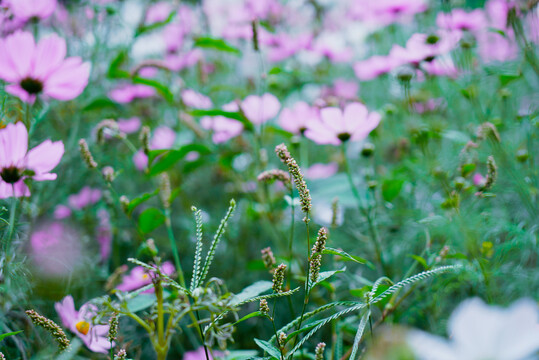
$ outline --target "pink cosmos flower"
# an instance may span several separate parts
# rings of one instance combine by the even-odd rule
[[[206,358],[205,351],[203,346],[201,346],[196,350],[186,352],[183,356],[183,360],[206,360]],[[224,354],[218,351],[213,351],[213,352],[216,356],[220,357]],[[208,351],[209,360],[213,360],[213,358],[210,351],[209,353]]]
[[[351,8],[349,10],[353,17],[371,23],[378,25],[387,25],[404,20],[418,13],[424,12],[427,8],[427,4],[425,0],[381,0],[377,1],[365,0],[356,0],[351,4]]]
[[[460,8],[456,8],[449,13],[445,13],[441,12],[437,14],[436,23],[441,29],[464,31],[470,31],[472,32],[482,30],[488,25],[483,10],[478,9],[468,12]]]
[[[486,179],[483,175],[479,173],[475,173],[473,177],[473,182],[475,186],[480,187],[484,186]]]
[[[454,64],[451,57],[440,57],[428,62],[423,62],[421,65],[422,69],[428,74],[434,76],[445,76],[451,78],[457,78],[459,75],[459,71]]]
[[[145,286],[151,284],[151,276],[146,269],[141,266],[135,266],[129,274],[124,276],[121,283],[115,289],[126,292],[135,290]],[[166,275],[171,276],[175,271],[174,265],[168,261],[163,263],[161,267],[161,271]]]
[[[280,103],[278,99],[273,95],[269,93],[265,93],[265,94],[261,96],[251,95],[247,96],[241,103],[241,108],[246,117],[250,121],[254,124],[262,124],[276,116],[280,109]]]
[[[332,89],[335,96],[343,99],[352,100],[357,99],[357,95],[359,90],[359,84],[355,81],[349,81],[342,79],[336,79],[333,84],[333,88]]]
[[[311,180],[318,179],[322,179],[330,177],[337,173],[338,169],[338,165],[335,161],[327,164],[317,163],[314,164],[309,167],[306,172],[306,177]]]
[[[176,137],[176,133],[170,128],[165,126],[161,126],[155,129],[151,140],[149,146],[151,150],[166,149],[172,147],[175,141]],[[148,158],[146,154],[141,150],[134,154],[133,160],[137,169],[141,171],[145,169],[148,165]]]
[[[186,106],[198,109],[210,109],[213,105],[211,99],[206,96],[195,91],[191,89],[184,89],[181,93],[182,100]]]
[[[64,219],[70,217],[72,214],[72,209],[65,205],[58,205],[55,207],[54,214],[54,218],[58,220]]]
[[[36,181],[55,180],[57,175],[49,172],[58,165],[64,153],[64,146],[61,141],[53,142],[46,140],[39,145],[28,151],[28,133],[25,126],[21,123],[15,124],[8,124],[6,128],[0,130],[0,198],[29,196],[30,192],[23,179],[30,178]]]
[[[172,71],[179,71],[185,68],[189,68],[196,64],[201,60],[202,60],[204,56],[202,51],[197,48],[182,54],[170,54],[165,57],[165,66]]]
[[[203,128],[213,131],[212,139],[216,144],[225,142],[241,134],[244,128],[242,123],[236,120],[232,119],[222,116],[206,116],[202,118],[200,123]],[[233,102],[223,105],[222,110],[230,112],[235,112],[239,110],[237,103]]]
[[[7,92],[18,97],[24,102],[33,103],[38,95],[42,93],[49,97],[64,101],[73,99],[81,94],[88,82],[90,71],[90,63],[82,63],[81,57],[72,57],[66,58],[66,41],[56,35],[52,35],[40,40],[36,46],[33,36],[27,32],[18,31],[4,39],[0,39],[0,78],[11,84],[6,87]]]
[[[27,21],[33,18],[39,19],[43,20],[51,16],[55,9],[57,4],[57,0],[8,0],[9,7],[13,13],[15,17],[24,21]]]
[[[369,112],[365,105],[355,102],[347,105],[343,112],[340,108],[330,107],[324,108],[320,110],[320,119],[308,123],[308,127],[305,133],[305,136],[319,144],[326,144],[339,145],[347,141],[357,141],[366,138],[371,131],[378,126],[381,119],[380,113],[374,112]]]
[[[270,61],[274,62],[278,62],[290,57],[291,57],[300,51],[306,49],[311,45],[312,39],[312,34],[307,33],[303,34],[293,37],[286,33],[282,33],[275,37],[275,42],[269,50],[268,57]]]
[[[93,325],[92,320],[97,314],[97,306],[87,303],[82,305],[79,311],[75,309],[73,297],[69,295],[60,302],[55,303],[55,307],[56,311],[60,317],[63,325],[78,336],[91,351],[106,354],[115,343],[108,340],[107,336],[109,329],[109,325]]]
[[[90,205],[97,203],[101,198],[102,194],[99,189],[94,189],[88,186],[84,186],[79,193],[68,196],[68,203],[72,209],[76,210],[80,210]]]
[[[367,81],[372,80],[376,78],[381,75],[388,73],[399,65],[395,60],[395,59],[389,56],[383,56],[375,55],[365,60],[357,62],[355,64],[353,67],[357,78],[362,81]]]
[[[80,238],[81,235],[74,229],[60,222],[55,222],[51,223],[44,223],[37,226],[30,236],[30,243],[29,252],[30,258],[38,276],[55,278],[60,277],[74,276],[77,271],[81,269],[83,253]]]
[[[121,132],[125,134],[130,134],[136,132],[140,129],[141,123],[141,122],[140,118],[136,117],[130,117],[132,118],[125,119],[121,119],[121,118],[117,120],[118,127]]]
[[[170,3],[164,2],[158,2],[150,7],[146,13],[145,21],[147,25],[153,24],[167,20],[172,11],[172,7]]]
[[[439,32],[439,33],[430,35],[418,33],[413,34],[407,42],[405,48],[398,45],[394,45],[391,50],[389,56],[393,58],[398,65],[410,64],[416,66],[422,61],[428,61],[432,60],[436,57],[447,53],[457,45],[459,38],[456,34],[446,33]]]
[[[116,102],[122,104],[129,103],[136,99],[152,97],[156,94],[155,89],[149,86],[141,84],[128,84],[116,88],[109,92],[109,97]]]
[[[304,133],[308,126],[308,122],[318,119],[318,112],[317,108],[309,106],[306,102],[300,101],[295,104],[292,108],[285,108],[281,113],[278,120],[279,125],[285,130],[294,134],[300,135]]]
[[[326,57],[333,63],[342,63],[350,61],[353,55],[352,51],[347,45],[342,35],[342,34],[336,32],[330,33],[326,32],[319,36],[315,39],[312,45],[312,50],[316,53]]]

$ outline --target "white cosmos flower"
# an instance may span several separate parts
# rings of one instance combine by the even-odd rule
[[[420,360],[516,360],[539,359],[538,353],[539,349],[539,309],[536,303],[529,299],[522,299],[514,303],[508,308],[487,305],[477,297],[465,301],[454,311],[449,320],[448,329],[450,339],[448,340],[420,331],[412,331],[407,338],[409,344]]]

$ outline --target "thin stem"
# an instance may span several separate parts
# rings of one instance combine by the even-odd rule
[[[158,359],[165,359],[168,352],[168,347],[167,342],[164,335],[164,319],[163,296],[163,290],[161,280],[157,279],[154,284],[157,301],[157,338],[158,350],[157,348]]]
[[[167,233],[169,238],[170,243],[178,276],[179,280],[181,286],[185,288],[186,287],[184,275],[181,265],[178,251],[175,240],[171,223],[171,219],[170,208],[166,207],[165,210],[165,221],[167,229]]]

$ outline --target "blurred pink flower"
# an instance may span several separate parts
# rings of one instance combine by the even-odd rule
[[[129,274],[124,276],[121,283],[115,288],[119,290],[125,292],[135,290],[145,286],[151,284],[151,278],[152,274],[149,274],[147,270],[141,266],[136,266],[131,270]],[[168,261],[163,263],[160,269],[166,275],[171,276],[175,271],[174,265]]]
[[[113,100],[118,103],[129,103],[136,99],[152,97],[156,94],[155,89],[149,86],[141,84],[128,84],[116,88],[110,91],[108,95]]]
[[[80,239],[80,234],[70,227],[59,222],[39,224],[30,236],[30,258],[36,270],[36,274],[43,277],[61,277],[74,276],[77,270],[81,269],[82,260],[82,249]]]
[[[338,97],[344,99],[349,100],[353,100],[357,98],[359,89],[359,84],[355,81],[349,81],[342,79],[336,79],[333,84],[333,94]]]
[[[294,55],[298,52],[302,50],[306,49],[311,45],[312,39],[312,35],[308,33],[301,34],[297,36],[293,37],[286,33],[282,33],[275,37],[275,41],[271,46],[268,52],[268,57],[270,61],[275,62],[281,61]]]
[[[285,130],[294,134],[300,135],[304,133],[308,126],[308,123],[313,120],[318,118],[318,112],[317,108],[309,106],[306,102],[299,101],[291,108],[284,108],[281,113],[278,120],[279,125]]]
[[[457,78],[459,74],[459,71],[454,64],[451,57],[438,57],[431,61],[421,63],[421,67],[430,75],[435,76],[446,76],[450,78]]]
[[[213,105],[211,99],[206,96],[191,89],[184,89],[181,93],[182,100],[186,106],[198,109],[210,109]]]
[[[160,126],[154,130],[152,138],[150,142],[149,146],[151,150],[166,149],[172,147],[176,139],[176,135],[175,131],[170,128],[166,126]],[[146,154],[141,150],[134,154],[133,160],[137,169],[143,171],[148,165],[148,158]]]
[[[13,13],[15,17],[22,20],[27,21],[33,18],[40,19],[42,20],[47,18],[52,15],[55,9],[57,4],[57,0],[8,0],[9,7]]]
[[[108,212],[104,209],[100,209],[97,214],[99,221],[99,225],[97,229],[97,238],[100,248],[100,257],[102,262],[106,261],[109,257],[111,252],[111,247],[113,238],[112,235],[112,227],[110,221],[110,216]]]
[[[149,7],[146,13],[145,22],[149,25],[167,20],[173,9],[170,3],[166,2],[158,2]]]
[[[316,179],[322,179],[330,177],[337,173],[338,169],[338,165],[335,161],[327,164],[317,163],[314,164],[309,167],[306,172],[306,177],[311,180]]]
[[[88,186],[84,186],[79,193],[68,196],[68,203],[71,208],[75,210],[80,210],[88,206],[96,203],[100,200],[102,195],[100,190],[91,188]]]
[[[97,314],[97,307],[89,303],[83,304],[78,312],[75,308],[74,301],[71,295],[68,295],[60,302],[55,303],[55,309],[61,319],[62,324],[78,336],[91,351],[106,354],[111,347],[115,345],[113,341],[112,343],[106,338],[109,330],[109,325],[96,325],[92,324],[92,320]]]
[[[203,59],[203,53],[199,48],[193,49],[185,53],[179,54],[170,54],[165,57],[165,64],[167,68],[173,71],[179,71],[185,68],[191,67],[196,64]]]
[[[183,356],[183,360],[206,360],[206,358],[205,351],[203,346],[201,346],[196,350],[186,352]],[[216,356],[220,357],[224,354],[218,351],[213,351],[213,352]],[[208,351],[209,360],[213,360],[213,358],[211,354],[212,353]]]
[[[241,134],[244,128],[242,122],[222,116],[206,116],[201,119],[200,123],[203,128],[213,131],[212,138],[213,142],[217,144],[225,142]],[[224,111],[235,112],[239,110],[237,103],[233,102],[224,105],[222,108]]]
[[[347,45],[342,34],[334,32],[335,33],[327,32],[319,36],[313,41],[312,48],[314,52],[326,57],[333,63],[342,63],[350,61],[353,55],[352,50]]]
[[[479,173],[475,173],[473,176],[473,181],[474,185],[478,187],[482,187],[485,183],[486,181],[486,179],[483,175]]]
[[[278,113],[280,109],[280,103],[278,99],[273,95],[269,93],[265,93],[265,94],[261,96],[251,95],[247,96],[241,103],[241,108],[246,117],[250,121],[254,124],[261,124],[275,117]]]
[[[392,70],[399,65],[392,57],[388,56],[383,56],[375,55],[363,61],[356,62],[353,67],[356,75],[359,80],[363,81],[367,81],[372,80],[376,78],[381,75],[388,73]]]
[[[58,220],[64,219],[70,217],[72,213],[72,211],[68,206],[59,204],[55,207],[54,214],[54,218]]]
[[[31,177],[34,181],[55,180],[57,175],[49,172],[58,165],[64,153],[64,146],[61,141],[53,142],[46,140],[39,145],[28,151],[28,133],[26,128],[21,122],[14,124],[8,124],[6,128],[0,130],[0,198],[29,196],[30,192],[23,180]],[[29,175],[27,171],[34,173]]]
[[[11,84],[5,87],[7,92],[18,97],[24,102],[33,103],[38,95],[42,93],[46,96],[60,100],[70,100],[80,95],[87,85],[90,72],[90,63],[82,63],[81,57],[72,57],[66,58],[66,41],[54,34],[42,39],[36,46],[33,36],[27,32],[18,31],[4,39],[0,39],[0,78]]]
[[[369,112],[365,105],[355,102],[347,105],[343,112],[340,108],[330,107],[324,108],[320,110],[320,119],[308,123],[308,127],[304,135],[318,144],[326,144],[339,145],[349,140],[354,141],[361,140],[367,137],[372,130],[377,127],[381,119],[380,113],[374,112]]]
[[[140,129],[141,124],[141,120],[137,117],[130,117],[132,118],[124,119],[118,119],[117,122],[119,130],[123,133],[128,134],[136,132]]]
[[[487,21],[483,10],[477,9],[467,13],[464,9],[457,8],[448,13],[441,12],[437,14],[436,23],[441,29],[464,31],[470,31],[472,32],[482,30],[487,26]]]
[[[413,105],[414,110],[418,113],[421,114],[434,111],[441,107],[443,104],[443,98],[431,98],[423,102],[414,102]]]

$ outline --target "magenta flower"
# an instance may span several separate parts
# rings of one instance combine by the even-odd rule
[[[454,64],[450,57],[439,57],[429,62],[422,62],[421,66],[423,70],[430,75],[435,76],[445,76],[451,78],[457,78],[459,74],[459,71]]]
[[[203,346],[201,346],[196,350],[186,352],[183,356],[183,360],[206,360],[206,358],[205,351]],[[223,355],[221,352],[217,351],[213,351],[213,353],[217,356],[221,357]],[[209,360],[213,360],[213,358],[211,354],[212,353],[208,351]]]
[[[448,13],[439,12],[437,16],[436,23],[442,29],[462,31],[475,31],[482,30],[488,25],[483,10],[478,9],[468,12],[460,8],[457,8]]]
[[[316,108],[309,106],[306,102],[300,101],[295,104],[292,108],[285,108],[281,113],[278,120],[279,125],[285,130],[294,134],[300,135],[304,133],[308,126],[308,122],[318,119],[318,111]]]
[[[225,142],[241,134],[244,128],[242,123],[236,120],[224,117],[224,116],[206,116],[201,119],[200,123],[203,128],[213,131],[212,138],[213,142],[217,144]],[[235,112],[239,110],[237,103],[231,102],[222,107],[224,111]]]
[[[72,214],[72,210],[68,206],[59,204],[55,207],[54,214],[54,218],[58,220],[64,219],[70,217]]]
[[[427,4],[425,0],[380,0],[374,1],[366,0],[357,4],[358,9],[360,11],[362,7],[364,15],[360,17],[366,21],[373,21],[386,25],[400,21],[405,18],[408,18],[418,13],[424,12],[427,8]]]
[[[308,123],[308,127],[304,135],[318,144],[326,144],[339,145],[347,141],[357,141],[366,138],[371,131],[378,126],[381,119],[380,113],[374,112],[369,112],[365,105],[355,102],[347,105],[343,112],[340,108],[330,107],[324,108],[320,110],[320,119]]]
[[[172,7],[170,3],[164,2],[159,2],[151,6],[147,11],[145,19],[146,24],[153,24],[167,20],[172,11]]]
[[[146,98],[154,96],[156,94],[155,89],[149,86],[141,84],[128,84],[116,88],[109,92],[108,96],[113,100],[118,103],[123,103],[121,104],[129,103],[136,99]]]
[[[112,343],[106,338],[109,330],[109,325],[95,325],[91,322],[97,314],[97,306],[87,303],[82,305],[79,311],[75,309],[73,297],[69,295],[60,302],[55,303],[55,309],[61,319],[63,325],[78,336],[91,351],[106,354],[111,347],[115,345],[113,341]]]
[[[26,21],[34,18],[43,20],[51,16],[56,8],[57,2],[56,0],[8,0],[9,7],[15,17],[21,20]]]
[[[121,283],[115,288],[119,290],[126,292],[135,290],[145,286],[151,284],[151,278],[152,274],[149,274],[147,270],[141,266],[135,266],[128,275],[124,276]],[[163,263],[160,269],[166,275],[171,276],[175,271],[174,265],[170,262],[166,261],[168,262]]]
[[[327,164],[317,163],[310,166],[306,171],[306,177],[311,180],[328,178],[336,174],[338,170],[338,165],[335,161]]]
[[[388,73],[399,65],[395,60],[395,59],[389,56],[383,56],[375,55],[365,60],[361,61],[355,63],[354,68],[355,73],[357,78],[362,81],[367,81],[372,80],[376,78],[381,75]]]
[[[198,109],[210,109],[213,105],[211,99],[206,96],[195,91],[191,89],[184,89],[181,93],[182,100],[186,106]]]
[[[124,119],[118,119],[117,121],[118,127],[121,132],[126,134],[130,134],[136,132],[140,129],[141,124],[141,120],[137,117],[130,117],[132,118]]]
[[[46,140],[39,145],[28,151],[28,133],[25,126],[21,123],[15,124],[8,124],[6,128],[0,130],[0,198],[29,196],[30,192],[24,181],[27,178],[31,178],[36,181],[55,180],[57,175],[50,172],[60,161],[64,153],[64,146],[61,141],[53,142]]]
[[[185,68],[188,68],[193,66],[203,59],[203,52],[197,48],[182,54],[173,54],[167,55],[164,62],[166,67],[172,71],[179,71]]]
[[[278,62],[290,57],[294,55],[300,51],[306,49],[311,45],[312,39],[312,35],[307,33],[303,34],[293,37],[286,33],[282,33],[275,37],[273,46],[269,50],[268,59],[273,62]]]
[[[250,95],[245,98],[241,104],[241,108],[246,117],[250,121],[254,124],[262,124],[276,116],[280,109],[280,102],[274,95],[267,93],[261,96]]]
[[[394,59],[396,63],[400,65],[409,64],[416,66],[423,61],[431,61],[436,57],[447,53],[457,45],[459,37],[454,34],[439,32],[441,33],[428,35],[419,33],[413,34],[407,42],[405,48],[398,45],[394,45],[391,50],[389,56]]]
[[[87,85],[90,72],[90,63],[82,63],[81,57],[72,57],[66,58],[66,41],[56,35],[52,35],[40,40],[36,46],[33,36],[27,32],[18,31],[4,39],[0,39],[0,78],[11,84],[6,87],[7,92],[18,97],[24,102],[33,103],[38,95],[42,93],[46,96],[64,101],[73,99],[81,94]]]
[[[100,189],[94,189],[87,186],[84,186],[79,193],[68,196],[68,203],[71,208],[75,210],[80,210],[88,206],[96,203],[100,200],[102,195]]]

